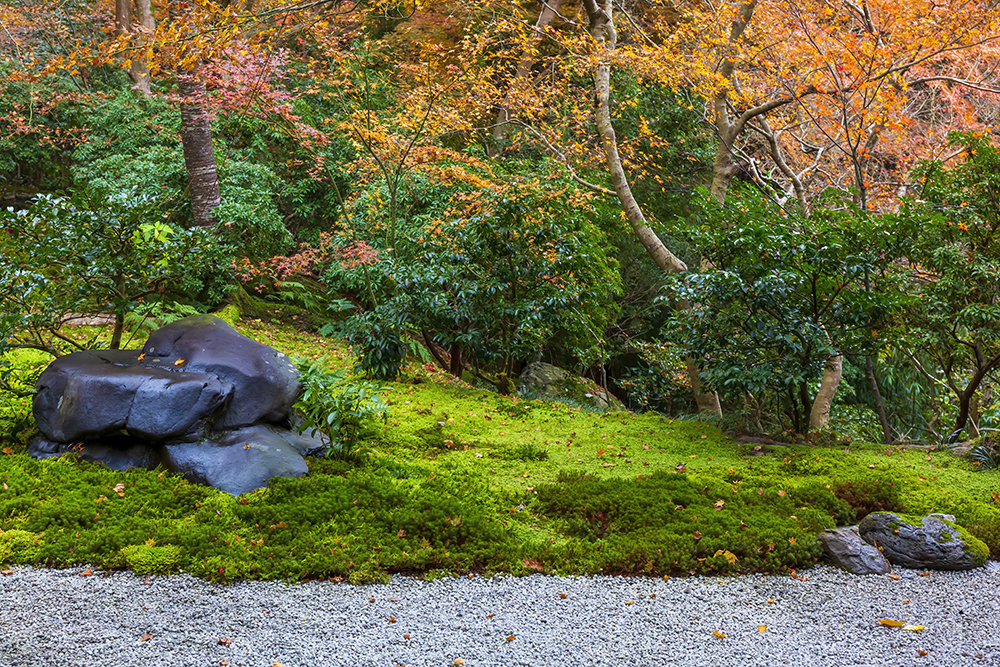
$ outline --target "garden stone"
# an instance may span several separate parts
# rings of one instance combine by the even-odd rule
[[[548,363],[535,362],[528,365],[519,377],[519,393],[527,397],[542,396],[557,400],[569,400],[575,403],[600,410],[625,410],[619,400],[592,381],[579,377]]]
[[[39,430],[50,440],[65,443],[97,438],[124,430],[145,440],[196,439],[204,434],[206,426],[224,404],[232,389],[213,375],[194,372],[179,373],[163,368],[142,367],[137,351],[82,351],[60,357],[50,364],[37,380],[33,410]]]
[[[966,570],[981,566],[989,558],[989,551],[986,545],[952,521],[942,517],[951,515],[933,515],[917,517],[888,512],[873,512],[860,522],[859,529],[862,539],[880,549],[884,555],[892,564],[910,568],[948,570]]]
[[[831,563],[851,573],[860,575],[867,574],[888,574],[891,570],[891,565],[878,549],[862,540],[857,526],[847,526],[823,531],[818,536]]]
[[[268,479],[278,476],[297,477],[308,473],[308,466],[299,451],[279,434],[265,427],[254,426],[215,434],[211,438],[195,443],[168,444],[163,447],[164,462],[168,468],[184,475],[189,481],[209,485],[226,492],[236,495],[266,486]]]
[[[41,434],[28,447],[29,454],[39,459],[70,453],[116,470],[163,466],[191,480],[237,494],[265,486],[274,476],[297,476],[309,472],[303,457],[323,453],[326,444],[320,438],[287,430],[291,408],[300,390],[297,368],[285,354],[245,337],[223,321],[211,316],[196,316],[172,323],[153,333],[142,350],[76,352],[57,359],[39,377],[33,409]]]
[[[151,334],[142,350],[146,367],[179,367],[188,372],[203,372],[217,376],[223,383],[232,386],[231,404],[214,426],[218,429],[232,429],[260,422],[279,423],[286,420],[301,388],[296,367],[287,355],[244,336],[219,318],[209,315],[199,315],[178,320],[165,326]]]

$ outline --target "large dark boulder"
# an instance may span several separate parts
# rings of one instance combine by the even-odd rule
[[[214,375],[232,387],[231,403],[222,418],[215,423],[216,429],[231,429],[260,422],[279,423],[286,420],[301,388],[296,367],[287,355],[244,336],[219,318],[209,315],[198,315],[173,322],[151,334],[143,348],[143,364],[149,367],[181,368],[187,372],[202,372]]]
[[[211,316],[196,316],[175,322],[153,333],[141,351],[86,351],[67,355],[54,361],[39,377],[33,409],[41,434],[27,450],[38,459],[70,452],[113,469],[166,467],[192,480],[236,494],[262,487],[274,476],[297,476],[309,472],[304,456],[320,454],[325,448],[322,440],[287,430],[291,408],[300,390],[297,368],[285,354],[245,337],[223,321]]]
[[[855,574],[888,574],[891,570],[891,566],[883,554],[874,546],[861,540],[858,526],[849,526],[822,531],[818,536],[828,559],[832,564]]]
[[[163,441],[169,439],[196,439],[204,434],[207,425],[217,414],[233,389],[214,375],[194,372],[179,373],[163,368],[143,367],[138,360],[138,351],[79,351],[59,358],[42,373],[37,382],[33,410],[39,429],[49,440],[70,443],[125,431],[149,441]]]
[[[859,525],[860,536],[868,543],[878,548],[892,564],[910,568],[948,570],[967,570],[983,565],[989,556],[988,546],[954,523],[954,516],[936,514],[922,517],[917,517],[888,512],[873,512],[865,517]]]

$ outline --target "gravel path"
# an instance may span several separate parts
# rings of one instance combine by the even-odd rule
[[[217,586],[185,575],[144,579],[128,573],[81,575],[82,568],[55,570],[20,567],[0,579],[0,664],[4,667],[229,666],[453,666],[479,667],[620,665],[653,666],[868,666],[961,665],[992,667],[1000,666],[1000,566],[992,561],[988,567],[965,573],[932,572],[927,576],[899,568],[890,576],[857,577],[823,565],[796,577],[751,575],[722,579],[700,577],[661,579],[602,577],[466,577],[425,582],[397,576],[387,585],[354,586],[325,582],[288,585],[269,581]],[[891,619],[924,627],[919,633],[881,626],[878,619]]]

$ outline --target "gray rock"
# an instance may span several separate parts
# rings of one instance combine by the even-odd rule
[[[215,423],[216,429],[232,429],[260,422],[278,423],[286,420],[301,388],[296,367],[287,355],[244,336],[222,320],[210,315],[200,315],[182,319],[169,324],[151,334],[143,349],[145,366],[154,367],[180,368],[187,372],[202,372],[216,376],[224,383],[232,386],[231,403],[220,420]]]
[[[880,549],[884,555],[892,564],[910,568],[946,570],[968,570],[983,565],[990,555],[986,545],[952,521],[940,517],[949,515],[935,515],[916,517],[888,512],[874,512],[865,517],[858,527],[862,539]]]
[[[851,573],[860,575],[867,574],[888,574],[891,570],[891,564],[876,547],[862,541],[857,525],[822,531],[818,536],[831,563]]]
[[[211,438],[195,443],[168,444],[163,447],[164,462],[169,469],[181,473],[190,481],[211,486],[236,495],[266,486],[271,477],[297,477],[308,473],[308,467],[302,455],[284,438],[267,427],[253,426],[214,434]]]
[[[60,357],[51,363],[36,382],[37,392],[33,400],[33,411],[39,429],[49,440],[66,443],[102,437],[123,430],[152,442],[176,438],[195,439],[203,434],[208,423],[223,406],[231,390],[215,376],[202,373],[177,373],[164,368],[147,368],[140,365],[138,351],[82,351]]]
[[[579,377],[548,363],[534,362],[526,367],[518,379],[518,392],[526,397],[543,396],[556,400],[567,400],[599,410],[624,410],[624,406],[616,398],[592,381]]]

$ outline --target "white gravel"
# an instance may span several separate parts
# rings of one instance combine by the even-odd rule
[[[222,666],[452,666],[482,667],[545,666],[735,666],[996,666],[1000,665],[1000,567],[995,562],[972,572],[932,572],[923,577],[913,570],[897,569],[889,576],[854,576],[824,565],[801,573],[801,577],[748,575],[722,579],[701,577],[664,579],[604,577],[464,577],[428,582],[397,576],[387,585],[354,586],[329,582],[294,584],[256,582],[217,586],[185,575],[143,579],[128,573],[81,575],[82,567],[64,570],[15,567],[12,574],[0,578],[0,667]],[[924,626],[919,633],[881,626],[879,618]]]

